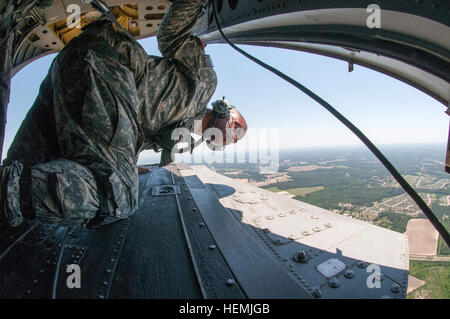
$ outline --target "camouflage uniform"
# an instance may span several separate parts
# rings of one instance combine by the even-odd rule
[[[38,97],[23,122],[10,148],[2,168],[3,193],[2,198],[10,224],[18,225],[23,218],[20,213],[19,182],[22,166],[31,168],[31,187],[32,206],[38,219],[45,222],[78,226],[95,217],[100,208],[113,218],[125,218],[136,211],[138,203],[138,184],[137,161],[139,152],[152,144],[154,136],[165,128],[203,113],[215,89],[217,81],[213,68],[198,39],[190,34],[206,0],[176,0],[168,11],[160,25],[157,38],[163,57],[149,56],[138,44],[131,41],[122,33],[114,30],[111,22],[102,20],[93,23],[78,37],[69,42],[53,62],[48,74],[41,85]]]

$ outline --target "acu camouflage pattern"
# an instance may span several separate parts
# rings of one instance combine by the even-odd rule
[[[19,182],[21,173],[23,169],[23,165],[19,161],[15,161],[0,171],[0,175],[2,182],[2,190],[0,194],[0,209],[5,212],[5,217],[8,222],[11,226],[16,227],[20,225],[24,219],[21,213],[19,196],[6,196],[6,194],[19,194],[20,188]]]
[[[136,43],[129,40],[125,34],[115,30],[109,21],[101,20],[93,23],[78,37],[72,40],[55,59],[41,87],[37,98],[22,124],[3,163],[3,170],[8,170],[15,160],[31,168],[33,206],[39,219],[48,223],[61,223],[74,226],[83,225],[99,211],[99,191],[104,195],[111,218],[126,218],[136,211],[138,204],[138,183],[137,160],[140,151],[151,147],[154,135],[164,128],[177,122],[191,118],[204,112],[217,84],[216,75],[198,40],[190,34],[205,0],[177,0],[167,12],[160,26],[157,38],[162,57],[150,56]],[[20,201],[18,193],[8,192],[8,199]]]

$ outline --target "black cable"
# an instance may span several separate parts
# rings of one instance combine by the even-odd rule
[[[365,144],[380,161],[409,195],[416,203],[430,221],[450,248],[450,236],[448,232],[431,210],[422,199],[401,175],[383,154],[378,149],[358,128],[324,100],[304,86],[290,77],[271,66],[263,62],[239,48],[230,41],[223,32],[218,19],[218,15],[216,10],[215,1],[211,0],[213,8],[213,13],[218,30],[225,41],[234,49],[254,62],[290,83],[316,101],[332,114],[348,128]]]
[[[144,49],[138,41],[120,24],[111,12],[108,6],[101,0],[91,0],[90,3],[92,7],[101,13],[107,16],[107,18],[117,26],[130,40],[136,44],[145,51]]]

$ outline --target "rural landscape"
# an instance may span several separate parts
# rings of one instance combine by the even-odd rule
[[[409,285],[407,298],[450,298],[450,250],[417,206],[376,158],[367,150],[360,147],[343,147],[323,149],[315,148],[279,151],[279,170],[268,174],[266,169],[262,169],[262,164],[246,163],[241,164],[229,163],[214,163],[209,166],[218,173],[328,210],[333,212],[361,220],[402,233],[406,233],[409,241],[410,265]],[[444,171],[445,145],[411,145],[409,146],[385,146],[380,149],[420,195],[446,227],[450,228],[450,176]]]

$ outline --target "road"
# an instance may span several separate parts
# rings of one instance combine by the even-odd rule
[[[450,261],[450,256],[448,257],[442,257],[430,256],[412,255],[410,253],[409,258],[410,260],[414,260],[429,261],[437,261],[435,262],[442,261]]]

